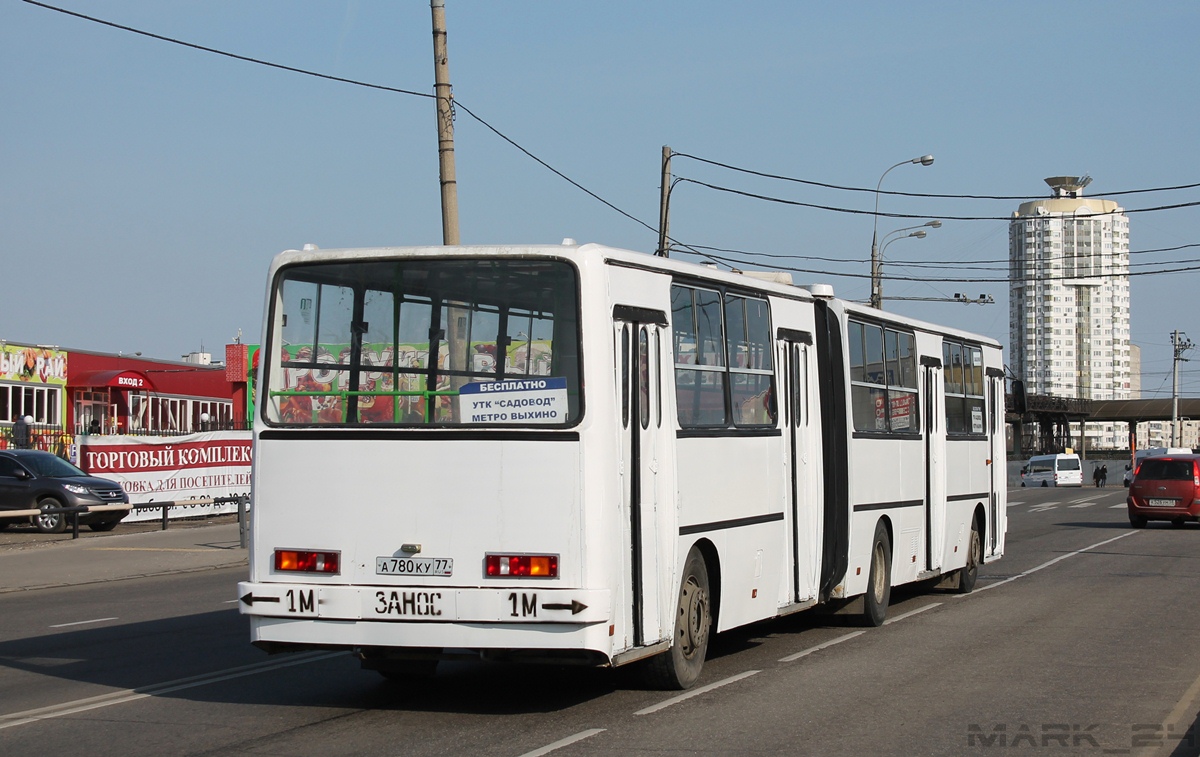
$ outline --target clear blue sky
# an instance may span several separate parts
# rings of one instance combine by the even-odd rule
[[[539,158],[650,226],[657,223],[661,147],[761,171],[843,186],[872,188],[893,163],[932,152],[933,166],[901,166],[887,175],[885,191],[1046,197],[1045,176],[1091,174],[1087,195],[1200,182],[1197,130],[1200,5],[1175,2],[711,2],[446,0],[451,78],[458,101]],[[433,100],[303,76],[169,44],[13,0],[0,0],[0,242],[3,258],[0,339],[172,358],[203,347],[219,356],[240,329],[246,342],[259,339],[267,265],[275,252],[312,243],[328,247],[441,243]],[[428,1],[66,0],[52,4],[145,31],[270,62],[430,94],[434,78]],[[460,111],[455,126],[463,243],[555,243],[567,237],[651,252],[656,235],[572,187]],[[773,204],[681,183],[673,194],[671,235],[683,243],[844,261],[795,260],[797,283],[828,282],[846,299],[867,299],[868,274],[872,216]],[[1132,279],[1132,335],[1142,351],[1146,396],[1169,396],[1172,328],[1200,343],[1199,270]],[[950,221],[923,240],[903,239],[888,247],[885,276],[1001,278],[1002,262],[975,271],[905,267],[906,262],[1002,261],[1008,256],[1006,222]],[[963,327],[1009,342],[1006,284],[884,280],[884,296],[993,295],[994,306],[888,301],[886,309]],[[874,196],[759,179],[680,158],[676,175],[801,202],[870,212]],[[1131,248],[1136,251],[1200,243],[1200,207],[1130,214]],[[1019,201],[919,199],[883,195],[880,212],[1006,218]],[[1200,201],[1200,189],[1114,197],[1127,209]],[[1134,261],[1200,267],[1200,247],[1134,256]],[[1200,394],[1200,349],[1185,367],[1185,392]],[[921,222],[881,217],[879,233]]]

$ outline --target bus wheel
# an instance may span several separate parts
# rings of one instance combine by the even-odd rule
[[[970,593],[976,584],[979,566],[982,558],[982,545],[977,518],[973,518],[967,550],[967,563],[959,572],[959,580],[957,592],[961,594]]]
[[[48,512],[48,510],[61,508],[61,504],[57,499],[48,498],[39,502],[39,508],[42,512],[33,519],[35,526],[39,532],[55,534],[64,532],[66,528],[66,517],[60,512]]]
[[[712,621],[709,584],[706,564],[699,551],[692,548],[685,563],[679,595],[672,642],[668,650],[645,661],[642,670],[644,681],[654,689],[686,690],[698,680],[706,655]]]
[[[891,548],[886,528],[881,520],[877,525],[873,541],[867,590],[864,600],[863,619],[867,625],[875,627],[881,626],[885,620],[891,592],[890,576]]]

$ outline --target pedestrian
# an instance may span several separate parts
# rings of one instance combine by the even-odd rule
[[[30,448],[30,425],[32,422],[32,416],[18,416],[12,427],[12,438],[14,447],[18,449],[26,449]]]
[[[1101,472],[1099,467],[1094,467],[1093,472],[1093,480],[1094,486],[1099,487],[1100,485],[1100,480]]]
[[[1107,464],[1101,466],[1099,473],[1099,485],[1102,489],[1106,487],[1107,475]]]

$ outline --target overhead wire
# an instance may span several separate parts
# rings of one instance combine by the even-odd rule
[[[108,27],[164,42],[253,64],[326,80],[393,93],[432,99],[438,98],[434,94],[331,75],[239,54],[143,30],[34,0],[21,0],[27,4]],[[990,195],[952,195],[885,191],[843,186],[756,171],[685,153],[671,154],[739,172],[775,179],[840,190],[930,198],[1020,200],[1025,197]],[[456,99],[454,105],[504,141],[557,176],[617,213],[651,231],[659,231],[656,227],[617,206],[568,176],[511,138]],[[868,215],[905,219],[918,219],[928,217],[923,215],[868,211],[802,202],[738,190],[685,177],[677,177],[673,183],[688,182],[714,190],[770,202],[850,214]],[[715,261],[727,262],[723,257],[709,254],[706,250],[721,251],[721,248],[685,244],[668,236],[669,242],[694,254]],[[1200,201],[1120,211],[1127,214],[1184,208],[1198,206]],[[1186,189],[1200,186],[1195,184],[1105,193],[1109,196]],[[827,258],[775,255],[742,251],[723,251],[780,258],[821,260],[827,262],[854,262]],[[943,216],[942,220],[971,221],[990,220],[1009,221],[1011,217],[965,216]],[[1180,268],[1146,273],[1164,273],[1195,270],[1191,268]],[[986,281],[978,279],[945,279],[967,283]],[[1161,248],[1166,251],[1200,245],[1182,245],[1176,248]],[[799,272],[810,272],[805,269],[793,268]],[[930,261],[927,265],[937,265],[938,261]],[[1093,217],[1105,213],[1092,213]]]
[[[671,152],[671,158],[685,158],[730,170],[766,178],[838,190],[875,194],[923,198],[944,199],[976,199],[1016,201],[1046,199],[1037,197],[1021,196],[954,194],[918,193],[845,186],[769,173],[737,166],[681,152]],[[1200,183],[1163,187],[1105,192],[1105,197],[1180,190],[1200,187]]]
[[[797,201],[727,187],[693,179],[682,177],[678,181],[699,185],[717,191],[774,203],[855,215],[866,215],[879,217],[903,219],[927,219],[931,214],[914,214],[855,209]],[[1186,208],[1200,206],[1200,201],[1180,203],[1143,208],[1093,212],[1087,217],[1092,218],[1108,215],[1124,215]],[[937,214],[939,220],[978,221],[1012,221],[1012,216],[961,216]]]
[[[48,10],[160,41],[249,63],[331,81],[388,92],[431,99],[438,98],[435,94],[366,82],[272,62],[154,33],[52,5],[36,0],[22,0],[22,2]],[[551,165],[480,117],[460,101],[453,99],[455,108],[460,109],[503,140],[559,177],[616,212],[648,229],[657,233],[657,228],[625,211],[579,183]]]

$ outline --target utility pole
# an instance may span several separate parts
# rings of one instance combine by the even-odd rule
[[[454,246],[460,243],[458,217],[457,186],[455,176],[452,91],[449,76],[447,39],[444,0],[431,0],[435,73],[436,110],[438,131],[439,166],[443,236],[443,245]],[[449,389],[458,390],[468,380],[460,373],[467,368],[469,337],[467,333],[468,311],[454,303],[447,303],[446,320],[443,324],[443,331],[448,350]],[[426,409],[430,420],[439,421],[440,399],[429,395],[425,401],[436,406]],[[458,419],[458,403],[452,403],[449,409],[453,421]],[[439,388],[435,385],[426,387],[430,392]]]
[[[672,152],[668,145],[662,147],[662,159],[660,197],[660,214],[659,239],[656,256],[669,257],[669,201],[671,181],[670,163]]]
[[[1192,349],[1194,345],[1186,336],[1176,329],[1171,335],[1173,350],[1173,381],[1172,404],[1172,425],[1170,446],[1175,447],[1179,446],[1178,402],[1179,392],[1179,363],[1189,361],[1182,356],[1184,351]]]
[[[446,246],[459,244],[458,210],[454,155],[453,112],[452,93],[449,76],[444,0],[431,0],[435,73],[436,114],[437,115],[443,242]]]

